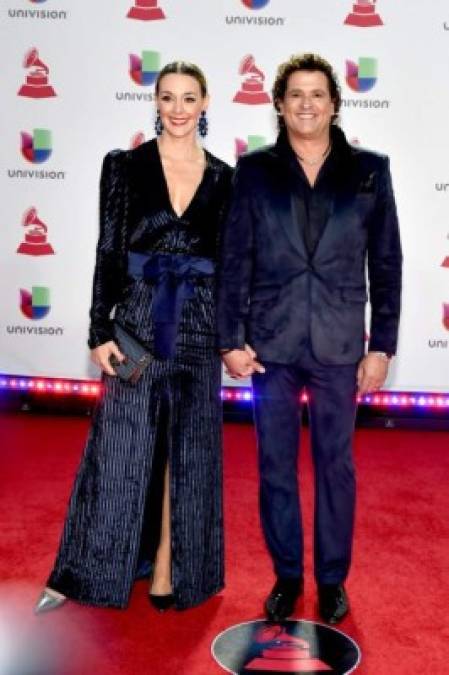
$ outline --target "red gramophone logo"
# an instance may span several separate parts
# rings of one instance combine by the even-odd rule
[[[383,21],[376,11],[376,0],[356,0],[355,4],[353,4],[352,12],[350,12],[346,18],[344,24],[359,27],[373,27],[383,25]]]
[[[132,136],[130,143],[130,149],[134,149],[138,147],[143,143],[146,141],[144,132],[140,131],[139,131]]]
[[[449,330],[449,304],[445,303],[443,303],[443,324],[446,329]]]
[[[33,48],[26,53],[23,65],[29,72],[26,77],[26,82],[21,87],[18,92],[19,96],[34,98],[47,98],[56,96],[56,92],[49,83],[48,79],[49,69],[47,65],[40,60],[38,50]]]
[[[331,667],[318,658],[311,657],[309,643],[300,637],[289,635],[284,627],[280,625],[275,625],[259,628],[254,637],[254,642],[265,645],[260,654],[249,661],[245,666],[245,671],[267,671],[277,673],[313,673],[334,671]]]
[[[258,675],[272,673],[298,675],[319,675],[345,675],[353,672],[360,662],[361,654],[359,647],[349,636],[328,626],[305,620],[287,620],[280,623],[273,623],[259,620],[247,622],[230,627],[218,635],[213,642],[211,650],[213,657],[222,668],[230,673],[241,673]]]
[[[263,72],[256,66],[254,57],[251,55],[247,55],[242,60],[239,67],[239,74],[245,77],[244,78],[240,89],[233,98],[234,102],[252,105],[270,103],[271,99],[267,92],[264,91],[264,84],[265,76]]]
[[[134,6],[131,7],[127,15],[128,18],[145,21],[159,20],[166,18],[164,12],[158,5],[158,0],[134,0]]]
[[[26,229],[24,241],[18,246],[17,253],[34,256],[51,255],[55,253],[51,245],[47,240],[47,227],[38,217],[36,207],[30,207],[25,213],[22,220],[22,224]]]

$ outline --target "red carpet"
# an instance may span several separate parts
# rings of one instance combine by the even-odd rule
[[[270,564],[259,532],[254,434],[251,425],[225,425],[225,482],[227,561],[227,588],[223,594],[196,609],[157,615],[146,600],[146,582],[137,583],[127,611],[88,608],[71,603],[56,612],[35,619],[30,611],[52,563],[73,478],[84,441],[88,420],[80,418],[5,414],[0,417],[2,445],[0,483],[0,674],[3,651],[17,647],[17,659],[39,658],[38,650],[61,654],[66,666],[53,670],[58,675],[211,675],[223,673],[209,655],[212,639],[229,625],[261,617],[261,606],[272,583]],[[340,628],[354,638],[362,648],[362,663],[356,673],[368,675],[442,675],[449,672],[449,488],[449,433],[441,432],[358,430],[356,437],[356,455],[358,470],[358,510],[354,564],[347,584],[353,611]],[[311,513],[311,472],[307,435],[305,431],[302,458],[303,505],[310,553]],[[317,619],[310,555],[307,559],[305,598],[297,605],[297,618]],[[44,675],[54,675],[48,667]],[[17,668],[14,675],[26,672]]]

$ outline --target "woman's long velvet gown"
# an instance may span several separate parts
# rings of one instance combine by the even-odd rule
[[[161,512],[161,492],[165,462],[168,457],[170,476],[172,580],[176,608],[186,608],[197,604],[219,591],[224,585],[223,544],[220,367],[215,341],[215,276],[193,279],[193,296],[185,300],[177,332],[175,355],[171,358],[155,358],[135,386],[115,377],[103,376],[104,392],[96,410],[85,451],[76,477],[58,555],[47,585],[73,599],[93,605],[125,607],[135,578],[148,572],[158,542]],[[215,263],[220,222],[231,184],[231,168],[207,152],[204,176],[187,210],[179,217],[172,208],[156,141],[152,140],[131,151],[111,151],[104,160],[100,189],[100,233],[94,278],[89,345],[91,349],[113,338],[111,311],[115,307],[115,319],[151,349],[154,345],[153,301],[155,290],[153,281],[131,277],[128,272],[128,252],[174,256],[196,256]]]

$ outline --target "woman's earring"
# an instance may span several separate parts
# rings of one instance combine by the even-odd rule
[[[161,136],[164,127],[163,126],[159,111],[157,111],[157,115],[154,126],[155,132],[157,136]]]
[[[198,121],[198,131],[201,137],[206,137],[208,132],[208,121],[206,116],[206,112],[207,111],[203,110]]]

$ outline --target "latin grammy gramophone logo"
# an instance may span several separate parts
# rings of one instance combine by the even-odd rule
[[[253,105],[271,103],[270,97],[264,89],[265,74],[256,66],[253,55],[247,55],[242,60],[239,67],[239,74],[244,77],[240,90],[236,94],[233,99],[234,102],[245,104]]]
[[[347,16],[344,22],[347,25],[359,27],[374,27],[383,25],[383,22],[376,10],[376,0],[358,0],[353,4],[352,11]]]
[[[360,651],[356,643],[345,634],[331,627],[304,620],[288,620],[281,623],[271,623],[259,620],[236,625],[229,628],[216,637],[212,646],[212,653],[215,659],[223,669],[235,675],[262,675],[266,673],[276,673],[280,675],[317,675],[321,673],[335,675],[345,675],[354,671],[360,662]]]
[[[26,229],[24,240],[20,244],[16,253],[34,256],[53,255],[54,251],[51,245],[47,240],[47,235],[48,229],[45,223],[40,220],[35,207],[30,207],[25,213],[22,220],[22,224]]]
[[[49,82],[48,78],[49,72],[48,66],[39,58],[39,54],[37,48],[32,48],[25,56],[23,66],[29,71],[26,77],[26,82],[19,88],[18,95],[31,98],[48,98],[56,96],[56,92]]]
[[[127,15],[127,18],[145,21],[149,21],[165,19],[166,17],[162,9],[158,6],[159,4],[158,0],[134,0],[134,4],[130,9]]]
[[[129,149],[135,149],[145,142],[146,140],[144,132],[140,131],[133,135],[130,141]]]
[[[265,137],[260,135],[248,135],[246,141],[242,139],[238,138],[235,139],[235,154],[236,160],[243,154],[257,149],[267,144],[267,141]]]

